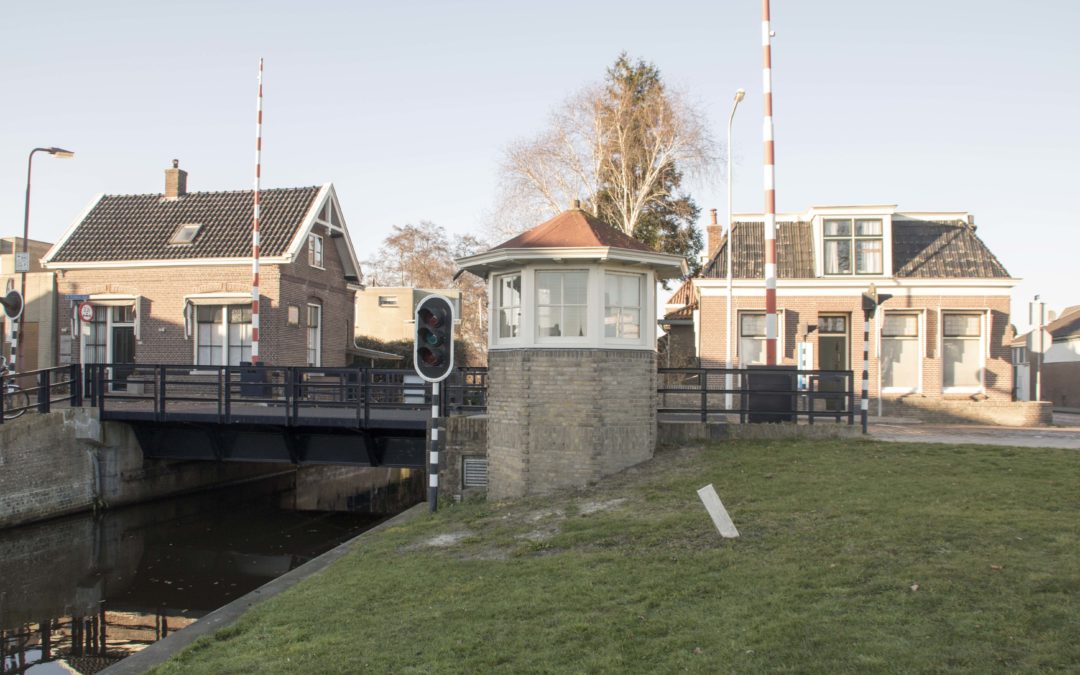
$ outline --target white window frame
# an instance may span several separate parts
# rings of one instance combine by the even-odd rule
[[[313,233],[309,233],[308,238],[308,262],[310,267],[325,270],[325,261],[324,257],[325,253],[323,236]]]
[[[601,278],[601,286],[600,290],[602,299],[606,297],[606,286],[608,277],[623,278],[623,277],[636,278],[638,285],[638,306],[624,305],[608,305],[606,299],[602,301],[604,312],[603,311],[602,339],[609,344],[641,344],[644,339],[644,332],[650,324],[646,318],[646,314],[648,302],[646,285],[646,275],[639,273],[616,271],[604,271]],[[626,309],[635,309],[638,313],[638,337],[628,338],[617,335],[613,337],[607,335],[607,323],[609,307],[621,310]],[[617,333],[621,323],[616,323]]]
[[[757,315],[768,316],[765,309],[746,308],[735,310],[736,318],[736,324],[734,333],[735,341],[734,350],[737,361],[737,368],[745,368],[749,365],[766,365],[764,364],[748,364],[743,361],[742,354],[742,341],[741,328],[743,315]],[[785,351],[785,318],[784,309],[777,309],[777,365],[783,364],[783,355]],[[762,337],[763,342],[767,339]]]
[[[494,344],[510,345],[523,343],[526,329],[525,277],[524,269],[504,274],[493,275],[491,295],[492,300],[491,333]],[[518,326],[517,335],[513,337],[505,337],[500,335],[501,319],[502,310],[516,307],[518,312]],[[518,293],[518,305],[501,305],[501,289],[502,279],[517,277],[519,286]]]
[[[96,317],[99,312],[105,312],[106,318],[106,333],[105,340],[106,354],[104,363],[110,363],[112,359],[113,342],[112,337],[112,327],[117,326],[133,326],[137,346],[141,336],[141,296],[103,294],[98,296],[90,296],[88,301],[94,308]],[[132,307],[134,315],[131,322],[113,322],[112,308],[117,306]],[[79,363],[85,363],[86,345],[86,323],[78,319],[79,357]]]
[[[940,308],[939,313],[937,343],[941,364],[941,382],[943,394],[969,394],[985,392],[987,370],[986,366],[988,338],[988,310],[984,308]],[[978,350],[980,361],[980,386],[946,386],[944,381],[945,375],[945,358],[944,343],[946,339],[945,334],[945,317],[951,314],[980,315],[980,332]]]
[[[594,328],[591,312],[596,301],[593,289],[594,276],[590,268],[558,268],[542,267],[535,270],[533,274],[532,311],[532,324],[533,336],[537,344],[548,344],[555,343],[569,345],[589,345],[594,338],[593,334]],[[557,336],[540,336],[540,308],[539,295],[540,291],[539,276],[545,273],[552,273],[567,274],[576,272],[585,274],[585,305],[569,305],[564,302],[558,305],[543,305],[547,307],[584,307],[584,335],[580,336],[563,335]]]
[[[230,357],[233,346],[230,342],[229,317],[230,309],[236,307],[245,307],[249,303],[239,302],[223,302],[219,304],[192,304],[192,311],[193,365],[197,368],[203,367],[238,366],[243,360],[243,353],[241,348],[241,360],[236,364],[230,363]],[[198,321],[198,312],[201,307],[222,308],[222,318],[219,327],[222,332],[223,339],[222,348],[223,364],[199,363],[200,348],[199,326],[206,322]],[[250,332],[249,333],[249,355],[251,347]]]
[[[879,388],[882,394],[904,394],[921,393],[923,389],[923,377],[926,354],[925,313],[920,310],[892,310],[883,312],[876,331],[878,339],[877,349],[878,367]],[[916,386],[912,388],[908,387],[886,387],[883,383],[883,344],[885,339],[893,339],[883,334],[884,322],[884,316],[897,315],[916,316],[916,334],[915,339],[918,351],[917,360],[918,364],[917,371]]]
[[[321,367],[323,320],[322,305],[317,303],[307,303],[308,312],[305,317],[306,344],[305,361],[309,367]],[[310,324],[311,313],[314,308],[318,319],[318,326],[314,329],[316,338],[314,349],[314,364],[310,358],[312,351],[312,347],[311,343],[312,335],[312,328]]]
[[[878,216],[852,216],[828,215],[822,217],[821,226],[821,246],[822,272],[823,276],[831,278],[878,277],[885,275],[887,269],[886,262],[886,232],[887,226],[885,218]],[[851,268],[851,272],[828,272],[828,257],[826,244],[830,241],[850,241],[850,251],[849,256]],[[879,261],[880,272],[858,272],[857,241],[866,241],[876,241],[880,242]],[[831,236],[826,233],[826,227],[830,221],[847,221],[850,226],[850,234],[846,236]],[[877,221],[880,226],[880,235],[857,235],[856,230],[856,221]]]

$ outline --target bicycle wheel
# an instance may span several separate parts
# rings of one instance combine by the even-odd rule
[[[4,419],[14,419],[24,414],[29,406],[29,398],[26,392],[17,389],[15,390],[4,392]]]

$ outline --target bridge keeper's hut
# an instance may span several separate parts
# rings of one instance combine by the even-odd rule
[[[580,487],[653,457],[656,438],[657,381],[656,288],[660,280],[687,274],[684,258],[658,252],[579,208],[575,207],[483,253],[456,260],[460,271],[478,275],[488,282],[489,312],[488,438],[489,498],[505,499],[567,487]]]

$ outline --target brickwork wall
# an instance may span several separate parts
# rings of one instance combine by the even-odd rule
[[[910,417],[933,423],[956,424],[972,423],[1014,427],[1025,427],[1046,426],[1052,424],[1052,405],[1048,402],[1019,402],[992,400],[952,400],[919,396],[885,398],[883,409],[885,416]]]
[[[100,270],[68,270],[58,275],[57,288],[61,299],[57,304],[58,325],[67,328],[72,305],[63,295],[121,294],[141,296],[140,338],[136,346],[136,363],[193,363],[195,358],[195,339],[184,335],[184,296],[217,292],[251,293],[251,268],[247,265],[224,266],[131,268]],[[329,236],[324,236],[324,269],[309,267],[306,242],[296,261],[288,265],[261,265],[260,270],[260,290],[263,298],[260,310],[260,358],[265,363],[284,366],[302,366],[306,364],[307,334],[307,302],[322,304],[322,366],[331,367],[344,366],[346,346],[352,340],[353,292],[346,287],[341,261]],[[288,326],[287,315],[289,304],[299,308],[299,325]],[[81,361],[80,340],[75,338],[72,345],[72,361]]]
[[[446,419],[446,434],[444,451],[441,453],[440,488],[452,496],[465,496],[474,492],[485,493],[483,488],[465,488],[463,484],[463,459],[468,458],[485,458],[487,454],[487,433],[489,417],[485,415],[451,416]],[[490,480],[490,462],[489,464],[489,482]]]
[[[493,350],[489,355],[488,427],[489,495],[498,500],[567,487],[581,487],[651,457],[656,443],[656,352],[605,350],[534,350]]]
[[[993,296],[928,296],[890,299],[881,307],[885,310],[925,310],[924,358],[922,368],[922,396],[942,398],[942,364],[938,310],[991,310],[988,353],[985,357],[985,398],[997,401],[1010,401],[1012,397],[1012,372],[1010,351],[1005,338],[1009,323],[1009,298]],[[861,377],[864,322],[860,297],[808,296],[785,296],[779,292],[778,309],[784,310],[782,364],[797,365],[797,344],[804,339],[814,345],[815,362],[820,356],[817,331],[806,334],[807,325],[817,325],[822,314],[844,314],[850,317],[849,363],[858,381]],[[701,297],[701,367],[723,367],[725,360],[726,330],[725,316],[725,297]],[[870,386],[872,399],[878,398],[878,358],[875,334],[882,309],[871,327],[870,364]],[[764,299],[737,297],[733,299],[733,310],[736,316],[743,310],[764,310]],[[733,329],[734,338],[733,353],[735,367],[739,367],[738,324]],[[876,412],[876,403],[871,403],[871,412]]]

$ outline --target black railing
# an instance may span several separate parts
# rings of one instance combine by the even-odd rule
[[[87,402],[108,417],[152,421],[215,421],[223,424],[240,423],[280,424],[288,426],[325,424],[363,427],[421,418],[412,413],[430,412],[431,386],[410,370],[402,369],[242,366],[141,365],[88,364],[84,368],[84,384]],[[454,371],[446,383],[447,408],[452,414],[473,413],[486,410],[486,369],[462,368]]]
[[[740,423],[751,421],[775,421],[805,417],[811,425],[816,418],[828,418],[854,425],[857,397],[853,371],[823,370],[803,370],[762,367],[747,369],[702,368],[658,368],[658,414],[674,418],[695,419],[702,421],[718,420],[737,415]]]
[[[29,411],[48,413],[56,406],[61,405],[76,407],[82,405],[82,392],[79,364],[61,366],[17,373],[7,372],[0,376],[0,390],[3,394],[0,398],[0,425],[7,418],[13,417]]]

